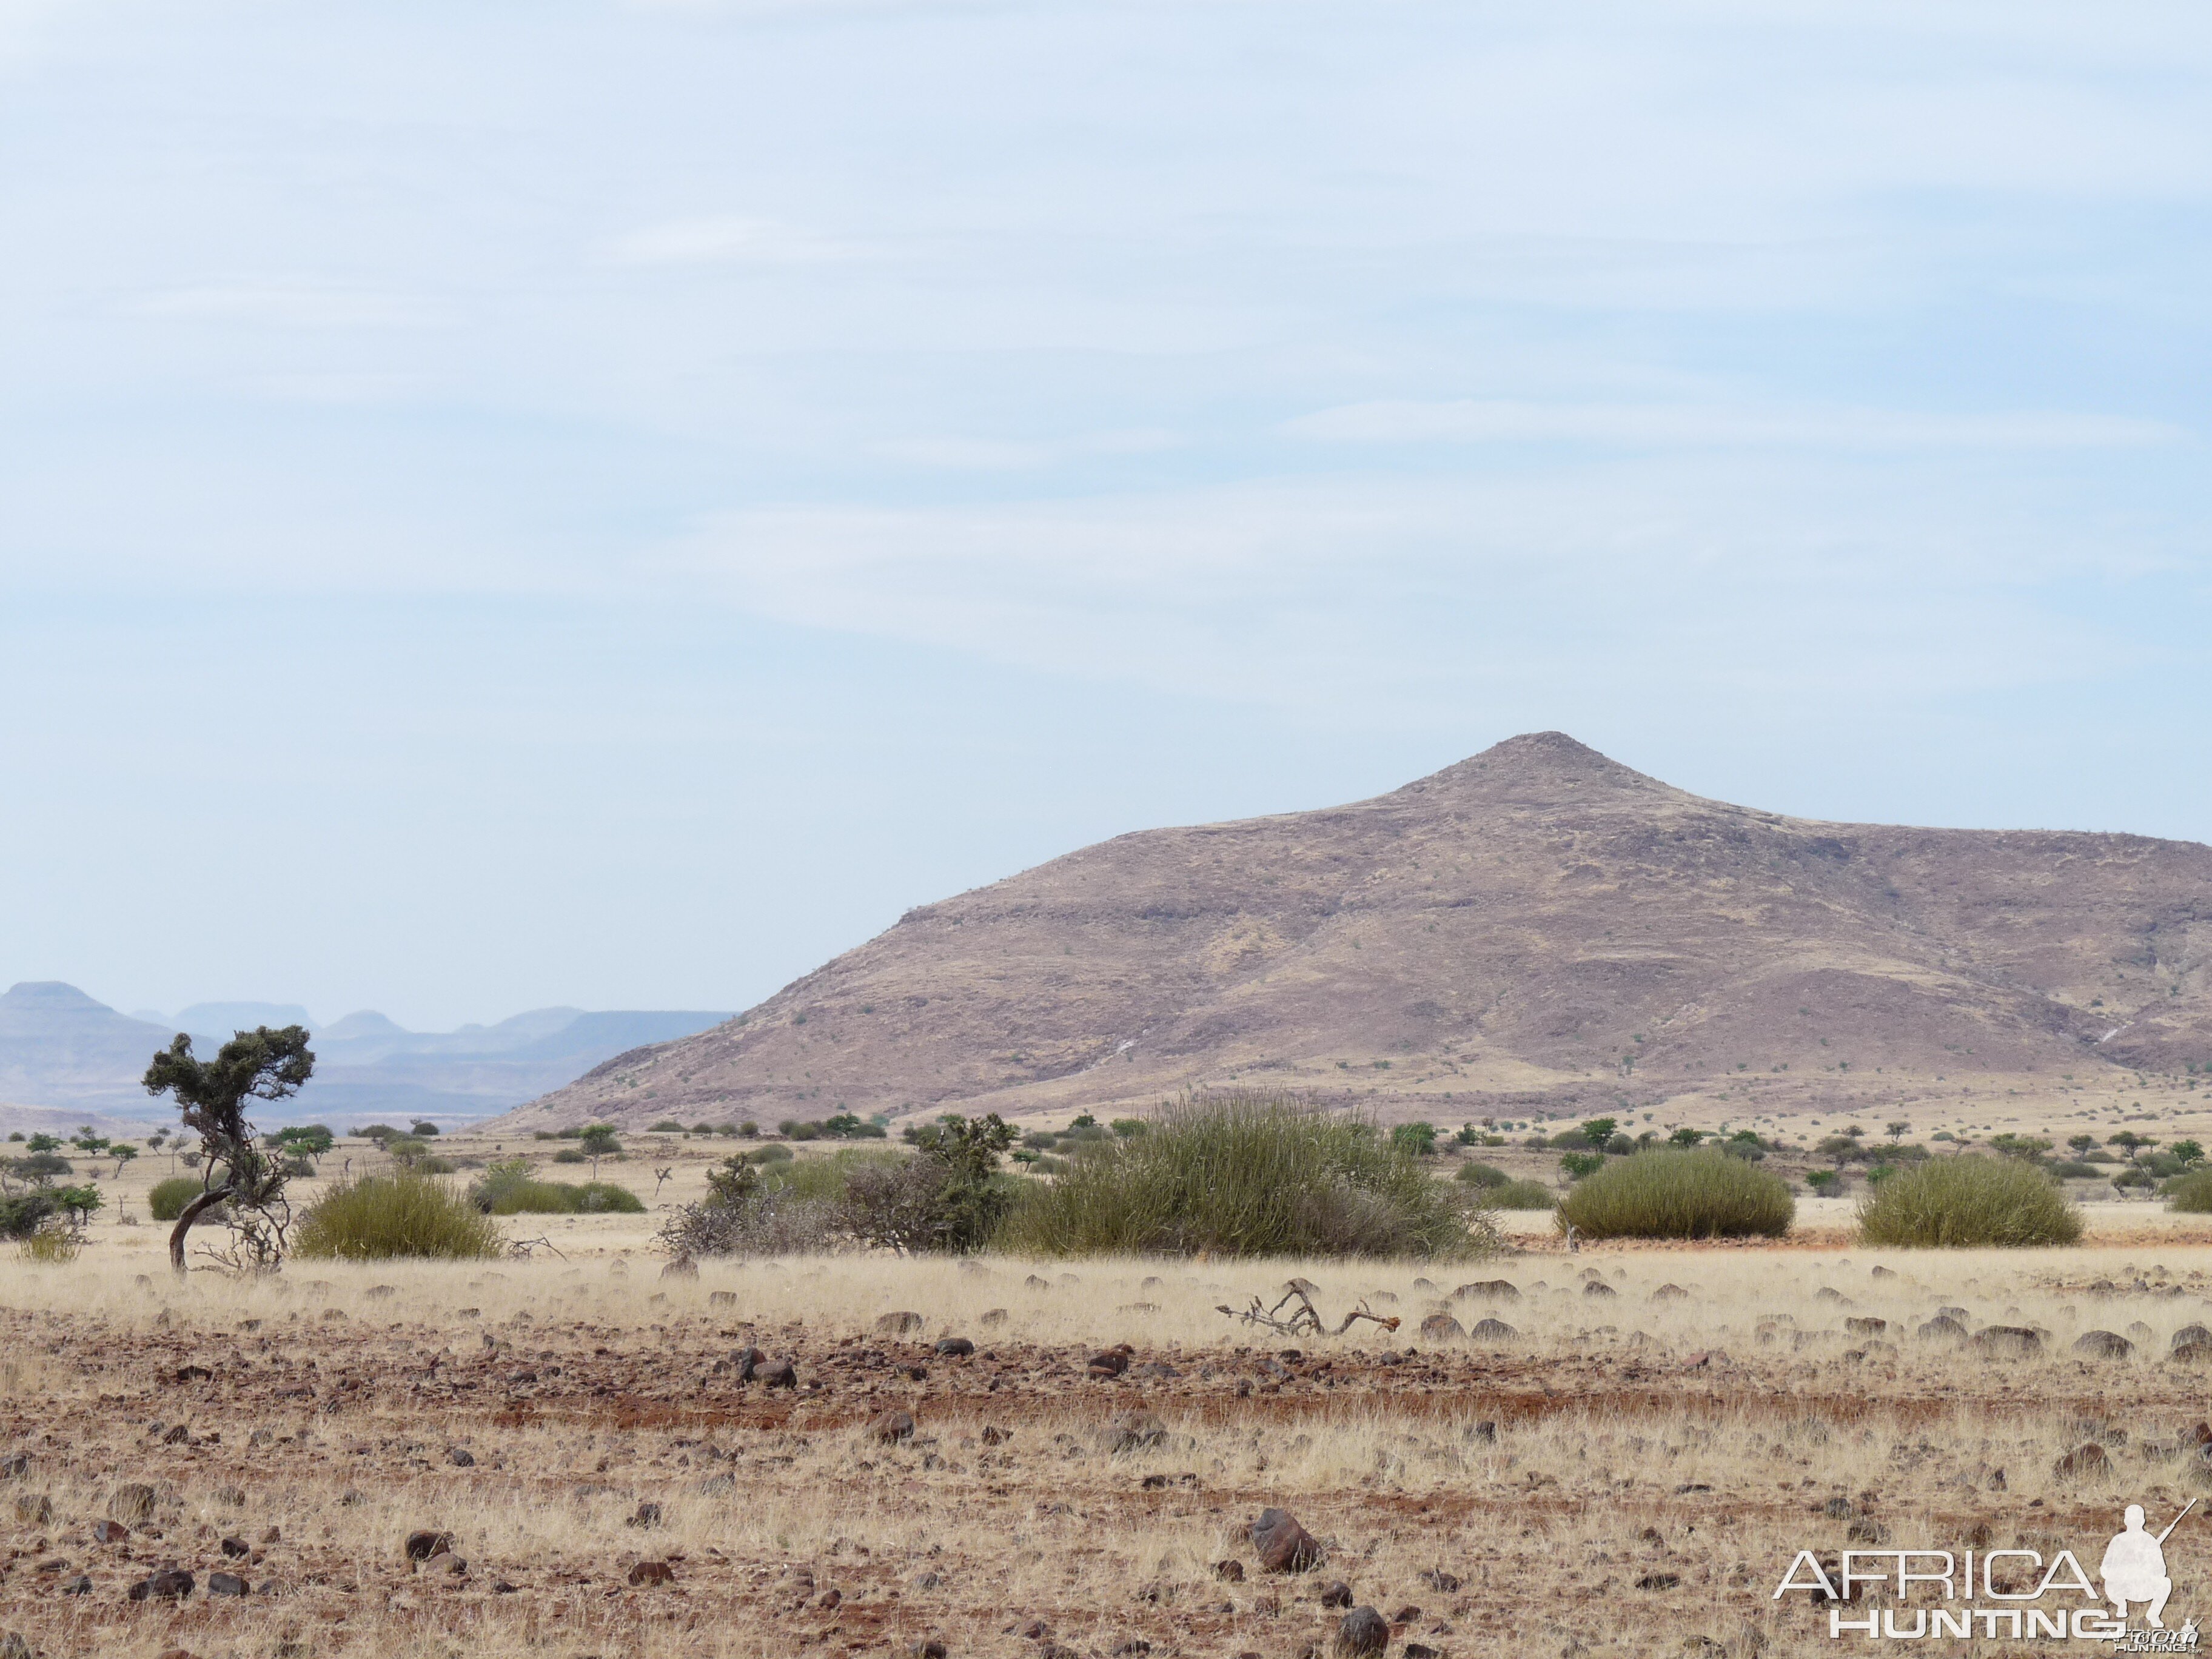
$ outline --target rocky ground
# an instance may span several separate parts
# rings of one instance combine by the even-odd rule
[[[1283,1269],[887,1262],[709,1265],[696,1280],[611,1261],[295,1272],[268,1285],[143,1275],[88,1257],[65,1269],[0,1268],[1,1626],[39,1655],[781,1654],[1267,1655],[1329,1650],[1355,1608],[1373,1608],[1393,1655],[1755,1653],[1828,1648],[1824,1618],[1771,1592],[1796,1551],[1887,1540],[2061,1540],[2090,1559],[2131,1501],[2167,1516],[2203,1489],[2206,1370],[2186,1328],[2212,1316],[2212,1256],[2197,1248],[2151,1261],[2111,1251],[1935,1261],[1803,1252],[1526,1255],[1425,1281],[1417,1268],[1308,1269],[1330,1323],[1361,1303],[1401,1326],[1358,1322],[1341,1338],[1259,1329],[1215,1310],[1274,1292]],[[1314,1540],[1309,1570],[1273,1572],[1254,1523],[1279,1509]],[[2212,1545],[2175,1542],[2176,1609],[2203,1605]]]

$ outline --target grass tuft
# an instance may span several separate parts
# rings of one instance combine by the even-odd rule
[[[2045,1173],[2023,1159],[1976,1155],[1934,1160],[1894,1174],[1862,1200],[1858,1210],[1861,1240],[1868,1245],[1917,1248],[2033,1247],[2076,1244],[2083,1233],[2082,1213]]]
[[[1794,1201],[1783,1178],[1719,1152],[1652,1149],[1608,1162],[1576,1184],[1559,1204],[1559,1225],[1563,1231],[1570,1224],[1585,1237],[1705,1238],[1784,1236],[1794,1218]]]
[[[497,1257],[505,1243],[495,1222],[441,1181],[416,1173],[366,1176],[331,1188],[304,1213],[295,1237],[295,1252],[302,1258],[364,1261],[404,1257],[462,1259]]]
[[[999,1249],[1050,1255],[1144,1255],[1467,1257],[1495,1249],[1495,1235],[1468,1208],[1475,1194],[1458,1192],[1427,1176],[1416,1158],[1367,1121],[1334,1114],[1291,1096],[1237,1092],[1187,1097],[1161,1109],[1145,1133],[1083,1142],[1056,1181],[1028,1192],[994,1241]]]

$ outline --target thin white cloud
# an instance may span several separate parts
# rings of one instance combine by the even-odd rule
[[[1542,442],[1655,448],[1773,447],[1853,450],[1965,449],[2033,450],[2132,448],[2185,441],[2191,434],[2172,423],[2116,416],[2045,412],[1942,415],[1875,409],[1682,403],[1550,403],[1504,399],[1374,400],[1327,410],[1286,422],[1285,430],[1307,439],[1349,444],[1489,443]]]
[[[641,265],[800,265],[851,263],[880,257],[877,250],[860,242],[831,237],[775,220],[733,216],[714,216],[670,221],[636,229],[615,240],[610,251],[617,262]]]

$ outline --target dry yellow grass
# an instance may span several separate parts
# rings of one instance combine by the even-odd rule
[[[1450,1654],[1832,1651],[1824,1621],[1768,1594],[1797,1547],[1839,1548],[1855,1517],[1899,1540],[1954,1547],[1980,1521],[2002,1542],[2050,1538],[2099,1549],[2127,1500],[2169,1514],[2199,1489],[2197,1459],[2172,1443],[2203,1413],[2203,1373],[2163,1358],[2172,1331],[2208,1315],[2212,1255],[2201,1249],[1943,1255],[1747,1249],[1528,1254],[1424,1284],[1419,1266],[1304,1264],[1332,1316],[1359,1298],[1407,1318],[1401,1332],[1283,1339],[1224,1319],[1214,1305],[1273,1293],[1295,1264],[1090,1262],[1076,1266],[855,1258],[704,1265],[698,1279],[661,1279],[649,1258],[300,1268],[261,1283],[198,1272],[180,1285],[111,1234],[65,1268],[0,1261],[2,1454],[30,1455],[0,1497],[45,1498],[52,1514],[0,1509],[9,1534],[1,1621],[48,1654],[261,1654],[736,1655],[884,1651],[939,1638],[956,1654],[1035,1654],[1030,1619],[1079,1654],[1147,1639],[1157,1653],[1291,1655],[1334,1630],[1319,1584],[1339,1575],[1384,1613],[1419,1607],[1401,1634]],[[281,1531],[248,1574],[270,1595],[155,1609],[122,1600],[128,1582],[167,1559],[204,1574],[226,1566],[217,1540]],[[1333,1544],[1331,1565],[1304,1578],[1222,1583],[1213,1562],[1255,1564],[1244,1528],[1278,1504]],[[2019,1361],[1899,1337],[1947,1304],[1985,1322],[2045,1326],[2051,1352]],[[159,1538],[94,1546],[87,1529],[125,1480],[160,1489]],[[1422,1315],[1447,1304],[1464,1323],[1496,1310],[1522,1338],[1497,1349],[1412,1335]],[[713,1368],[745,1343],[798,1359],[801,1388],[769,1395]],[[410,1571],[399,1540],[426,1526],[451,1530],[471,1570],[460,1579]],[[2103,1474],[2062,1480],[2054,1461],[2110,1424],[2128,1431]],[[1163,1445],[1114,1455],[1100,1428],[1132,1407],[1163,1419]],[[2175,1546],[2176,1612],[2203,1606],[2212,1548]],[[2066,1352],[2081,1330],[2135,1328],[2135,1358],[2093,1363]],[[1495,1310],[1447,1296],[1460,1280],[1506,1278],[1523,1296]],[[865,1426],[888,1407],[913,1412],[917,1437],[886,1448]],[[1119,1341],[1137,1351],[1127,1377],[1086,1378],[1087,1355]],[[626,1571],[641,1558],[673,1559],[674,1587],[633,1589]],[[940,1361],[925,1346],[945,1333],[973,1337],[992,1357]],[[878,1317],[904,1309],[928,1321],[909,1341],[877,1334]],[[629,1526],[641,1501],[662,1505],[658,1528]],[[1871,1338],[1844,1321],[1889,1321]],[[59,1593],[81,1571],[92,1595]]]

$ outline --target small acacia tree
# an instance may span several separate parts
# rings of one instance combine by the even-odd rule
[[[251,1102],[276,1102],[295,1094],[312,1075],[314,1059],[303,1026],[239,1031],[210,1060],[197,1058],[189,1035],[179,1034],[168,1049],[156,1053],[142,1081],[149,1095],[171,1094],[179,1107],[183,1128],[199,1136],[203,1189],[181,1212],[169,1237],[172,1271],[185,1273],[187,1236],[201,1216],[219,1205],[227,1205],[245,1252],[258,1266],[273,1266],[281,1256],[288,1212],[283,1201],[286,1174],[278,1160],[260,1150],[256,1132],[246,1115]]]

